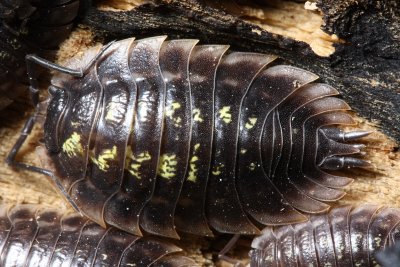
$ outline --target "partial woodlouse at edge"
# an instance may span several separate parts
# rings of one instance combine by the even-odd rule
[[[55,50],[63,40],[67,38],[72,29],[73,23],[80,12],[84,12],[90,1],[86,0],[16,0],[12,1],[0,0],[0,106],[0,110],[8,106],[11,102],[25,91],[29,83],[26,74],[25,56],[31,53],[35,53],[47,58],[54,58]]]
[[[39,205],[22,205],[14,206],[0,205],[0,266],[5,267],[53,267],[60,266],[67,267],[87,266],[98,267],[102,266],[117,267],[126,267],[130,266],[145,267],[149,266],[160,267],[181,267],[198,266],[194,261],[180,254],[181,249],[171,243],[153,238],[144,238],[132,235],[114,228],[105,229],[76,213],[62,214],[54,209],[45,208]]]
[[[325,171],[368,166],[368,162],[361,159],[363,145],[347,143],[368,135],[365,131],[345,132],[334,126],[354,124],[353,118],[345,112],[351,108],[344,102],[334,96],[339,93],[329,85],[314,82],[318,76],[305,70],[285,65],[273,65],[276,56],[255,53],[227,52],[228,45],[195,45],[198,41],[189,39],[165,41],[165,35],[139,40],[127,39],[89,50],[82,59],[74,59],[64,68],[34,56],[27,57],[31,69],[37,64],[57,71],[49,88],[51,98],[42,103],[38,102],[37,84],[34,78],[32,85],[37,113],[27,121],[22,134],[8,157],[9,164],[47,174],[53,179],[64,196],[82,213],[103,226],[110,225],[140,236],[141,231],[179,239],[177,230],[193,234],[211,236],[213,229],[218,232],[240,234],[260,234],[258,225],[279,225],[300,222],[308,218],[301,213],[318,213],[326,211],[330,206],[324,202],[336,201],[345,194],[340,188],[350,183],[353,179],[331,174]],[[38,150],[45,170],[14,161],[17,151],[31,130],[35,121],[44,121],[44,139],[46,147]]]
[[[309,222],[273,228],[269,227],[264,229],[262,235],[253,239],[252,248],[250,254],[251,260],[250,267],[297,266],[357,266],[361,267],[368,266],[379,266],[375,258],[375,253],[400,242],[400,209],[384,207],[373,205],[362,205],[357,207],[345,206],[334,208],[328,213],[319,215],[311,215]]]

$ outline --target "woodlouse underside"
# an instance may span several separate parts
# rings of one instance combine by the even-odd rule
[[[345,143],[366,136],[367,132],[344,132],[334,125],[354,124],[352,117],[345,112],[350,109],[344,101],[334,97],[338,92],[328,85],[314,82],[318,77],[313,73],[288,65],[273,65],[276,56],[253,53],[227,52],[228,45],[196,45],[197,40],[179,40],[165,41],[165,35],[136,41],[132,38],[112,43],[102,48],[89,50],[82,59],[75,59],[63,68],[34,56],[27,57],[32,75],[33,62],[58,71],[49,89],[52,98],[38,105],[37,85],[34,79],[31,87],[34,91],[38,111],[27,123],[21,136],[8,158],[9,163],[48,174],[74,206],[101,226],[111,225],[140,236],[142,231],[178,239],[176,230],[201,235],[212,235],[212,229],[226,233],[259,234],[258,225],[278,225],[299,222],[307,219],[301,212],[316,213],[325,211],[330,207],[325,202],[337,200],[345,194],[339,189],[348,184],[352,179],[331,174],[325,171],[368,166],[367,162],[359,158],[362,145]],[[34,121],[42,121],[45,115],[44,132],[45,148],[39,149],[46,170],[14,162],[14,156],[32,128]]]

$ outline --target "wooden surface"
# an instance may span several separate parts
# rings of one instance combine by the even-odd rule
[[[375,131],[371,135],[363,140],[368,145],[366,158],[371,161],[374,166],[372,169],[364,171],[352,171],[347,174],[354,179],[354,183],[346,188],[347,195],[338,203],[349,203],[353,204],[366,203],[372,203],[400,207],[400,157],[396,143],[378,130],[372,122],[358,117],[358,128]],[[16,102],[8,109],[0,114],[0,201],[6,203],[39,203],[66,210],[70,208],[55,191],[45,176],[24,171],[11,170],[4,162],[5,157],[18,136],[26,119],[32,111],[25,98]],[[313,20],[305,24],[303,20],[308,16],[289,16],[290,11],[271,10],[275,17],[265,22],[265,29],[297,39],[307,41],[316,53],[333,53],[335,49],[333,44],[341,41],[334,37],[322,32],[319,28],[322,22],[322,15],[317,12],[306,10],[301,10],[306,14],[311,11],[309,19]],[[180,244],[200,263],[207,266],[213,266],[216,253],[215,247],[219,248],[222,241],[191,237],[187,237]],[[90,46],[96,44],[93,40],[95,34],[90,32],[87,28],[78,29],[63,45],[59,53],[59,61],[63,62],[73,55],[81,53]],[[41,128],[36,128],[19,155],[19,159],[35,165],[41,165],[35,153],[35,149],[39,144],[41,136]],[[138,4],[124,0],[124,4],[119,1],[117,7],[131,8]],[[283,14],[290,19],[280,21],[279,16]],[[241,247],[242,251],[235,255],[245,255],[246,248]],[[302,20],[302,27],[298,26],[300,22],[295,23],[297,17]],[[290,3],[298,8],[298,4]]]

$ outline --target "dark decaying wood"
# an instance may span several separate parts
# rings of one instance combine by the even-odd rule
[[[228,43],[233,49],[277,54],[287,62],[311,71],[322,77],[323,81],[337,88],[352,108],[364,117],[377,123],[386,134],[400,141],[400,96],[399,91],[400,69],[400,6],[395,0],[379,1],[317,1],[317,5],[322,12],[325,24],[322,28],[330,34],[335,34],[343,40],[336,45],[336,52],[328,57],[321,57],[314,54],[307,44],[269,33],[258,26],[243,19],[194,0],[179,1],[175,0],[164,0],[143,4],[130,11],[120,12],[102,11],[92,8],[83,22],[94,30],[98,36],[106,41],[130,36],[141,37],[163,34],[176,38],[198,38],[203,43]]]

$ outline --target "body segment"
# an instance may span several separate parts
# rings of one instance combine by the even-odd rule
[[[400,225],[400,209],[368,205],[362,205],[357,207],[345,206],[334,208],[328,213],[319,215],[311,215],[309,222],[273,228],[269,227],[264,229],[262,235],[253,239],[251,254],[251,266],[348,266],[378,266],[375,257],[376,253],[399,242],[398,234]]]
[[[84,266],[124,267],[131,266],[197,266],[192,260],[176,253],[182,250],[170,243],[152,238],[143,238],[129,234],[115,228],[105,229],[76,213],[62,214],[53,209],[49,209],[38,205],[24,205],[14,206],[0,205],[0,265],[6,267],[63,266],[63,267]],[[171,265],[163,265],[167,263]]]

